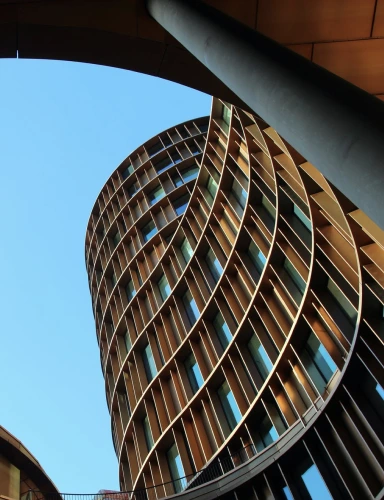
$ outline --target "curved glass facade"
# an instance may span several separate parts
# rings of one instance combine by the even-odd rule
[[[214,98],[207,138],[201,133],[205,119],[188,122],[157,136],[134,152],[111,176],[98,198],[89,223],[86,240],[86,259],[115,447],[119,462],[121,490],[131,490],[155,485],[158,498],[198,486],[198,472],[214,463],[226,463],[223,473],[235,475],[247,466],[246,479],[222,486],[222,498],[340,498],[379,498],[383,491],[384,349],[384,233],[262,120]]]

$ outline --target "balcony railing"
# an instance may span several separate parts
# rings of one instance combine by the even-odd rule
[[[256,450],[253,443],[239,450],[234,455],[228,455],[222,458],[217,458],[201,470],[193,474],[186,476],[164,483],[141,489],[130,491],[119,492],[107,490],[101,490],[95,494],[55,493],[49,493],[36,490],[30,490],[23,498],[23,500],[155,500],[172,496],[178,493],[200,486],[209,482],[215,480],[239,466],[243,464],[256,455]]]

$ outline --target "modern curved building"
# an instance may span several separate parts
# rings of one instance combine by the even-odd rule
[[[47,497],[41,492],[45,492],[55,496],[55,500],[59,500],[61,497],[55,485],[47,475],[37,460],[25,447],[18,439],[0,425],[0,498],[6,500],[30,500],[32,497],[30,493],[31,491],[35,492],[33,496],[34,500],[43,500]]]
[[[98,197],[87,228],[86,261],[111,420],[122,492],[148,488],[149,499],[178,494],[181,498],[311,499],[382,498],[384,491],[384,233],[269,126],[259,118],[214,98],[206,143],[207,118],[185,123],[156,136],[132,153],[112,175]]]

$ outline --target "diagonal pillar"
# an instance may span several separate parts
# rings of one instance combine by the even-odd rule
[[[232,90],[252,109],[280,134],[353,202],[384,230],[384,103],[344,80],[211,7],[197,0],[145,0],[150,15]]]

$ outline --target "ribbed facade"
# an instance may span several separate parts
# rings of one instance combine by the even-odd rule
[[[384,491],[384,373],[383,369],[384,351],[384,233],[262,120],[214,99],[203,159],[188,144],[203,148],[205,139],[197,128],[208,120],[189,122],[159,135],[134,152],[112,175],[98,198],[89,223],[86,240],[86,259],[115,446],[119,461],[121,490],[129,490],[172,482],[155,490],[158,498],[193,486],[193,474],[219,459],[226,463],[225,473],[235,476],[242,467],[237,452],[242,449],[248,459],[246,476],[223,489],[220,497],[265,499],[270,498],[381,498]],[[182,172],[197,172],[195,161],[202,164],[195,184]],[[183,161],[175,164],[172,155],[176,148]]]

